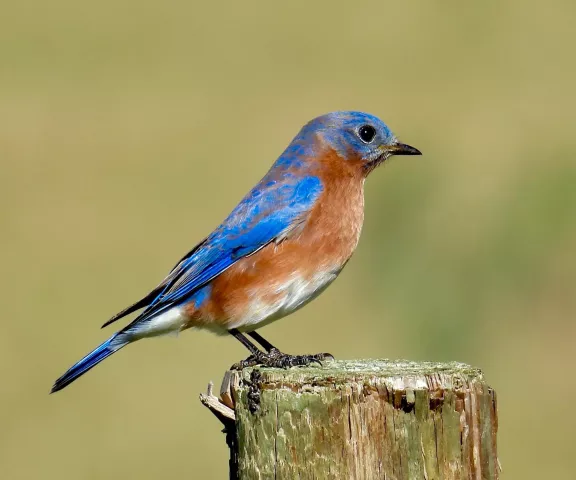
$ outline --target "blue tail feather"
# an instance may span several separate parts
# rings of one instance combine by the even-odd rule
[[[129,342],[119,342],[117,338],[118,334],[115,334],[71,367],[59,378],[55,382],[50,393],[53,393],[64,388],[89,370],[114,353],[126,345]]]

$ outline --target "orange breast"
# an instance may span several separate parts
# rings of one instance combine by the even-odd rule
[[[314,173],[322,179],[324,190],[302,226],[278,244],[271,243],[251,256],[241,259],[212,281],[209,298],[197,310],[192,306],[188,307],[187,313],[191,319],[189,326],[223,329],[236,328],[249,324],[255,327],[286,315],[298,308],[315,296],[334,279],[353,253],[358,242],[363,220],[363,189],[364,177],[356,165],[347,163],[333,154],[324,156]]]

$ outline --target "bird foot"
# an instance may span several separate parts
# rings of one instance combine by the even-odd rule
[[[291,355],[282,353],[278,349],[274,348],[267,353],[261,352],[251,355],[247,358],[231,366],[231,370],[241,370],[248,367],[257,366],[261,366],[273,368],[282,368],[287,369],[296,366],[307,366],[315,362],[322,367],[322,360],[334,360],[334,356],[328,353],[324,353],[305,355]]]

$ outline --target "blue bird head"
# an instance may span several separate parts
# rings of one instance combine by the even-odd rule
[[[422,155],[418,149],[399,142],[387,125],[377,117],[366,113],[353,111],[338,111],[319,116],[305,125],[289,147],[283,156],[285,160],[295,154],[307,154],[305,146],[317,144],[318,137],[322,145],[334,149],[342,159],[360,160],[368,173],[389,157],[395,155]]]

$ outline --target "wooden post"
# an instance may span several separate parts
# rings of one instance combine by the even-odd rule
[[[499,479],[499,467],[496,448],[497,416],[495,392],[485,383],[479,370],[461,363],[436,363],[378,360],[328,362],[322,367],[293,368],[289,370],[249,368],[241,372],[226,372],[219,399],[210,392],[200,398],[224,424],[230,451],[231,479],[343,479],[366,480],[371,479],[408,480]]]

